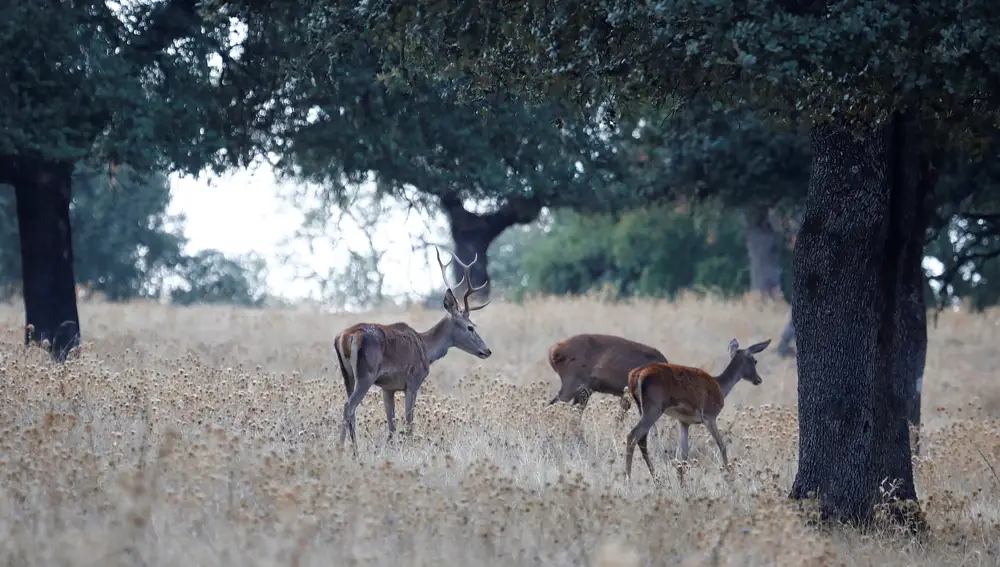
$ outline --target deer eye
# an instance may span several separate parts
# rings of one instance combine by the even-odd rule
[[[469,332],[474,332],[474,327],[471,325],[470,324],[467,328]]]

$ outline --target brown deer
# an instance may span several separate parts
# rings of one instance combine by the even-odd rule
[[[548,404],[571,401],[574,406],[579,405],[581,410],[585,409],[592,391],[621,397],[628,380],[628,372],[634,368],[656,362],[668,362],[663,354],[655,348],[617,336],[600,334],[578,334],[556,343],[548,350],[548,359],[551,367],[560,377],[561,387],[558,393]]]
[[[470,295],[486,286],[488,281],[478,287],[472,287],[470,268],[478,259],[477,254],[467,266],[452,253],[453,260],[463,267],[465,274],[457,287],[469,280],[461,307],[452,288],[448,283],[446,268],[451,262],[443,264],[436,248],[437,258],[447,289],[443,302],[447,314],[426,332],[418,332],[403,321],[387,325],[371,323],[357,323],[335,336],[334,345],[348,397],[344,407],[344,419],[340,432],[340,442],[343,447],[346,433],[350,433],[352,443],[356,455],[355,416],[356,409],[372,386],[378,385],[382,390],[390,441],[395,431],[395,392],[404,391],[406,434],[412,433],[413,412],[417,392],[428,375],[432,363],[445,356],[450,348],[454,347],[483,359],[490,357],[491,352],[469,317],[471,312],[485,307],[490,301],[471,308],[468,302]]]
[[[688,429],[691,424],[704,424],[718,446],[724,467],[728,467],[726,449],[716,424],[716,419],[724,406],[725,398],[742,378],[757,386],[763,382],[757,371],[754,355],[764,350],[771,343],[770,338],[741,350],[735,337],[729,344],[730,362],[720,375],[714,377],[702,369],[668,363],[654,363],[633,369],[628,375],[628,385],[623,393],[630,394],[635,401],[640,415],[640,422],[628,433],[626,453],[626,479],[631,477],[631,466],[635,445],[638,444],[651,475],[655,478],[646,443],[649,430],[665,412],[678,422],[680,439],[675,457],[686,462],[688,455]],[[621,406],[627,411],[630,404],[627,396],[622,396]]]

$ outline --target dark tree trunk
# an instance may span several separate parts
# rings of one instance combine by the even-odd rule
[[[817,126],[812,133],[813,163],[804,220],[797,239],[794,266],[793,322],[798,346],[799,467],[790,496],[796,499],[818,496],[825,519],[864,524],[871,520],[884,478],[895,485],[893,497],[916,504],[907,421],[911,390],[917,382],[919,366],[907,358],[916,357],[927,334],[921,318],[911,316],[915,304],[900,294],[922,276],[913,252],[923,245],[928,185],[922,180],[918,148],[910,146],[920,138],[916,127],[898,117],[890,124],[859,141],[838,125]]]
[[[442,207],[448,219],[456,254],[463,263],[468,264],[475,258],[477,262],[470,268],[471,282],[465,282],[476,287],[488,281],[488,250],[493,241],[507,228],[516,224],[523,224],[531,222],[537,218],[541,210],[541,205],[535,199],[512,199],[495,212],[483,215],[467,212],[457,194],[441,198]],[[456,263],[452,263],[453,279],[452,285],[457,285],[464,276],[463,268]],[[491,284],[476,293],[479,299],[484,300],[490,296]]]
[[[769,206],[759,204],[746,207],[740,214],[744,226],[750,271],[750,291],[759,293],[763,299],[774,300],[781,298],[781,277],[782,273],[780,251],[781,236],[771,223]]]
[[[23,280],[22,289],[26,315],[26,343],[48,341],[54,359],[61,362],[80,341],[80,328],[76,300],[71,226],[69,213],[73,164],[20,156],[1,156],[0,161],[0,179],[14,186],[19,232]]]
[[[458,229],[452,228],[452,236],[455,246],[455,253],[462,262],[468,264],[476,259],[470,270],[471,282],[464,283],[477,287],[488,281],[489,267],[488,248],[496,236],[491,236],[492,231],[472,229]],[[464,276],[463,268],[456,263],[452,267],[454,281],[456,285]],[[492,285],[487,285],[483,289],[477,292],[477,296],[484,300],[489,297],[492,290]]]

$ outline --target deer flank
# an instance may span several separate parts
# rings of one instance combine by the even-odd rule
[[[549,348],[548,357],[551,368],[560,378],[561,386],[557,395],[549,401],[549,405],[558,402],[571,402],[584,410],[592,392],[621,396],[628,381],[628,373],[634,368],[657,362],[667,362],[666,357],[655,348],[617,336],[601,334],[577,334],[554,344]]]

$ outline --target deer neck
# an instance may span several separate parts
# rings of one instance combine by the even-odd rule
[[[446,355],[449,348],[453,345],[451,339],[451,335],[449,325],[449,318],[446,316],[427,331],[419,333],[426,346],[427,350],[428,360],[432,363]]]
[[[724,396],[726,398],[739,381],[741,379],[738,373],[739,364],[735,358],[733,358],[721,374],[716,377]]]

